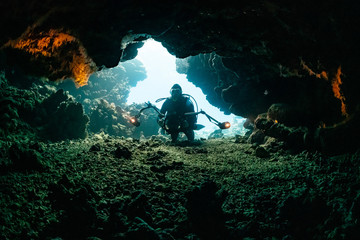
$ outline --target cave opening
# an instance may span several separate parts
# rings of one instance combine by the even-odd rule
[[[360,86],[358,64],[360,34],[358,30],[360,1],[289,1],[53,1],[16,1],[2,0],[1,4],[0,71],[0,239],[267,239],[359,239],[360,233]],[[153,37],[176,57],[177,73],[200,87],[210,104],[230,113],[247,118],[246,125],[249,130],[244,136],[224,137],[174,144],[158,133],[157,112],[150,110],[141,116],[141,126],[133,127],[126,117],[136,115],[146,102],[169,96],[169,88],[175,82],[181,84],[185,92],[194,95],[200,107],[219,120],[186,86],[170,75],[162,78],[166,83],[155,83],[146,79],[151,70],[134,57],[147,37]],[[147,92],[137,95],[135,104],[131,103],[130,91],[148,82],[155,87],[153,99]],[[231,134],[237,124],[227,115],[224,119],[232,123],[231,128],[222,132]],[[159,63],[153,59],[159,56],[160,50],[150,55],[151,63]],[[169,67],[163,64],[158,73],[164,74]]]
[[[221,122],[229,121],[233,125],[237,126],[237,130],[227,129],[222,131],[215,125],[209,121],[205,115],[198,115],[198,123],[206,127],[195,132],[195,138],[206,138],[212,133],[217,130],[226,136],[232,136],[236,134],[241,134],[245,129],[238,130],[243,127],[241,126],[245,119],[241,117],[233,115],[234,114],[227,115],[218,108],[210,104],[206,96],[201,89],[188,80],[186,74],[179,73],[177,70],[176,61],[176,57],[172,55],[163,47],[161,43],[149,38],[145,43],[143,47],[139,49],[136,59],[143,63],[146,70],[147,77],[144,80],[137,82],[136,86],[131,88],[127,101],[127,104],[142,104],[149,101],[160,109],[164,101],[156,102],[157,99],[162,98],[169,97],[170,88],[177,83],[182,87],[184,93],[192,96],[195,100],[198,106],[198,111],[203,110],[217,120]]]

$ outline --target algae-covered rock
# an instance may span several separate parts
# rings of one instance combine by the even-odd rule
[[[52,94],[42,102],[42,105],[45,109],[48,114],[50,114],[56,111],[57,108],[60,104],[61,103],[69,99],[69,96],[65,93],[63,89],[59,89],[59,90]]]
[[[157,113],[154,111],[147,111],[142,114],[140,120],[141,124],[138,128],[134,126],[129,123],[129,119],[133,116],[137,114],[143,106],[139,104],[135,104],[122,108],[118,106],[113,103],[110,103],[104,99],[100,99],[98,104],[90,113],[90,119],[89,130],[94,133],[104,132],[105,133],[114,136],[119,136],[140,138],[143,135],[147,137],[153,136],[158,134],[159,127],[156,120],[157,118]]]
[[[67,101],[60,104],[60,105],[53,114],[54,115],[49,116],[48,122],[43,132],[45,136],[52,140],[76,139],[79,138],[84,139],[87,135],[86,127],[89,121],[89,117],[84,113],[82,105],[79,103],[71,101]]]

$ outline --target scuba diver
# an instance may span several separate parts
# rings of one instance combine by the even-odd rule
[[[196,127],[197,116],[190,113],[195,113],[193,104],[188,96],[183,95],[181,86],[179,84],[175,84],[171,87],[170,92],[171,96],[167,98],[161,107],[158,122],[161,127],[165,129],[171,136],[172,142],[176,142],[180,132],[184,133],[189,141],[194,141],[194,130]]]
[[[158,113],[158,117],[157,121],[162,130],[171,135],[171,139],[174,144],[176,142],[180,132],[182,132],[187,136],[188,141],[193,142],[194,140],[194,130],[201,130],[204,126],[200,124],[197,124],[197,118],[199,114],[203,114],[207,117],[209,121],[217,126],[221,129],[226,129],[230,128],[230,122],[220,122],[215,119],[202,110],[198,112],[198,106],[195,99],[191,95],[182,93],[182,89],[179,84],[175,84],[171,87],[170,92],[171,96],[167,98],[162,98],[155,100],[158,102],[165,100],[160,110],[154,105],[149,102],[146,103],[146,106],[140,109],[139,113],[134,116],[129,118],[129,122],[134,126],[139,127],[140,125],[140,117],[143,111],[149,109],[153,109]],[[194,102],[196,105],[196,113],[194,110]]]

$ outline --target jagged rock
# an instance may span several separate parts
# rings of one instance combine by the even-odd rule
[[[149,213],[151,206],[149,203],[149,199],[143,191],[136,191],[131,194],[131,199],[128,203],[128,204],[124,206],[124,211],[130,219],[136,218],[137,217],[142,219],[148,223],[153,224],[151,215]]]
[[[313,138],[314,146],[315,146],[323,152],[329,155],[335,155],[346,152],[352,152],[356,151],[359,147],[359,142],[360,127],[359,123],[360,119],[360,110],[359,112],[350,116],[345,120],[333,126],[323,128],[321,127],[310,133]]]
[[[150,170],[156,173],[165,173],[170,170],[178,170],[183,168],[183,162],[176,162],[174,161],[170,164],[162,164],[154,165],[150,167]]]
[[[89,130],[92,132],[97,133],[102,131],[110,135],[115,136],[134,137],[138,138],[142,135],[148,136],[157,135],[159,127],[156,122],[157,116],[156,112],[149,111],[141,116],[141,124],[139,127],[135,127],[129,123],[129,118],[134,115],[138,114],[138,112],[141,108],[141,105],[132,105],[128,106],[124,109],[112,103],[111,104],[105,100],[101,99],[97,106],[91,111],[90,116],[90,123]]]
[[[52,114],[56,111],[58,106],[63,102],[68,100],[69,98],[69,96],[65,93],[63,89],[60,89],[58,90],[45,99],[43,101],[41,104],[44,108],[48,115]]]
[[[222,58],[218,55],[214,53],[210,53],[208,54],[201,54],[196,56],[192,56],[184,59],[177,59],[176,64],[177,72],[182,74],[186,74],[189,81],[194,83],[196,86],[201,88],[203,92],[207,95],[207,99],[210,104],[216,105],[221,109],[219,110],[229,113],[229,104],[222,100],[222,90],[228,87],[231,83],[236,77],[233,72],[228,69],[224,66],[222,62]]]
[[[243,125],[244,128],[252,131],[254,128],[254,123],[251,119],[247,118]]]
[[[296,121],[298,117],[297,114],[291,106],[287,104],[279,103],[275,103],[277,104],[272,104],[269,108],[267,112],[267,118],[277,122],[282,123],[288,126],[295,126],[299,123]]]
[[[77,101],[83,104],[85,113],[89,114],[94,108],[95,110],[97,104],[104,100],[109,103],[114,103],[118,106],[124,107],[130,92],[131,87],[135,87],[138,82],[146,79],[146,72],[142,63],[136,59],[130,61],[119,63],[119,65],[110,69],[103,69],[91,75],[87,85],[80,88],[77,88],[75,84],[70,80],[68,80],[56,85],[56,87],[68,91],[70,95],[75,96]]]
[[[253,154],[256,148],[252,149],[248,143],[234,143],[233,138],[207,140],[200,146],[169,146],[163,143],[154,148],[149,144],[130,139],[100,136],[91,136],[85,140],[64,141],[53,143],[28,144],[29,148],[37,151],[43,149],[42,156],[48,161],[50,167],[38,172],[30,171],[5,171],[1,166],[0,173],[0,214],[3,226],[0,236],[6,239],[18,239],[23,237],[25,232],[29,238],[40,239],[60,238],[65,239],[85,239],[96,236],[102,239],[126,239],[130,236],[147,238],[156,235],[163,239],[241,239],[248,238],[265,239],[270,237],[304,239],[356,239],[359,232],[358,216],[359,162],[359,153],[330,157],[323,154],[305,151],[301,153],[293,154],[281,150],[273,152],[271,159],[264,162]],[[120,161],[110,152],[119,143],[133,150],[132,161]],[[168,170],[162,173],[154,173],[149,166],[166,166]],[[88,149],[97,142],[103,149],[95,154]],[[8,143],[0,141],[0,152],[7,153]],[[206,181],[203,185],[197,186],[200,181]],[[227,191],[227,195],[222,195],[220,191]],[[135,220],[141,218],[145,223]]]
[[[152,166],[151,165],[150,170],[156,173],[166,173],[170,168],[171,167],[167,165],[163,165],[161,166]]]
[[[267,129],[265,129],[265,133],[269,136],[279,139],[283,140],[287,139],[290,134],[292,130],[293,129],[282,124],[276,123],[274,124],[273,124]]]
[[[247,140],[248,143],[255,144],[259,145],[264,143],[265,135],[263,131],[258,129],[254,131],[253,131]]]
[[[236,135],[235,138],[235,143],[246,143],[247,136],[246,138],[246,136]]]
[[[255,117],[259,113],[264,112],[272,104],[277,102],[292,103],[297,107],[303,102],[306,107],[301,112],[320,120],[323,116],[330,121],[338,118],[340,100],[333,97],[331,82],[340,64],[347,73],[340,76],[344,79],[344,93],[350,96],[350,110],[358,103],[354,89],[358,89],[356,66],[354,60],[358,54],[357,37],[351,37],[356,30],[350,23],[359,23],[354,9],[358,7],[357,3],[349,1],[338,6],[332,2],[314,4],[310,2],[302,3],[278,3],[246,2],[239,4],[215,1],[210,6],[203,1],[190,4],[182,2],[173,7],[161,2],[151,5],[142,0],[138,3],[125,3],[109,2],[103,9],[94,1],[86,5],[78,4],[65,8],[71,3],[64,3],[64,11],[58,14],[50,14],[43,18],[43,12],[56,11],[56,2],[50,1],[38,9],[35,4],[22,8],[20,3],[8,3],[11,7],[1,15],[2,22],[18,22],[13,28],[6,28],[0,40],[5,50],[3,64],[20,65],[29,72],[42,76],[46,75],[60,79],[73,76],[72,70],[78,69],[68,63],[81,59],[84,68],[96,64],[101,70],[102,66],[113,67],[122,61],[133,58],[144,40],[152,37],[159,41],[173,54],[180,58],[194,56],[179,67],[193,79],[202,74],[196,81],[218,106],[230,105],[221,100],[222,95],[230,101],[234,112]],[[84,16],[95,12],[102,22],[86,21]],[[37,48],[37,41],[48,38],[52,40],[42,48]],[[227,86],[236,86],[233,97],[227,98]],[[53,41],[60,36],[66,36],[64,41]],[[122,26],[113,26],[114,21],[122,22]],[[234,25],[241,26],[235,34],[233,30]],[[331,39],[333,32],[338,32],[342,29],[341,33]],[[340,17],[338,11],[349,13]],[[328,9],[319,16],[319,12],[324,8]],[[327,106],[328,100],[335,104]],[[197,57],[199,53],[208,53]],[[209,79],[208,83],[201,79]],[[315,21],[309,22],[312,17]],[[315,113],[320,110],[320,114]]]
[[[42,134],[52,140],[56,141],[66,139],[75,139],[79,138],[84,139],[87,135],[86,127],[89,121],[89,117],[84,114],[83,108],[81,104],[76,102],[69,101],[65,101],[60,104],[53,114],[51,114]]]
[[[260,129],[264,131],[271,127],[274,123],[274,121],[268,119],[266,113],[261,113],[263,114],[259,114],[254,121],[255,130],[256,129]]]
[[[276,152],[281,149],[285,148],[284,146],[284,142],[272,137],[266,137],[266,140],[264,144],[260,145],[262,147],[270,153],[271,151],[272,153]]]

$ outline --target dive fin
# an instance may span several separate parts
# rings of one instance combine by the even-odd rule
[[[200,130],[204,128],[205,126],[201,124],[195,124],[194,126],[194,130]]]

